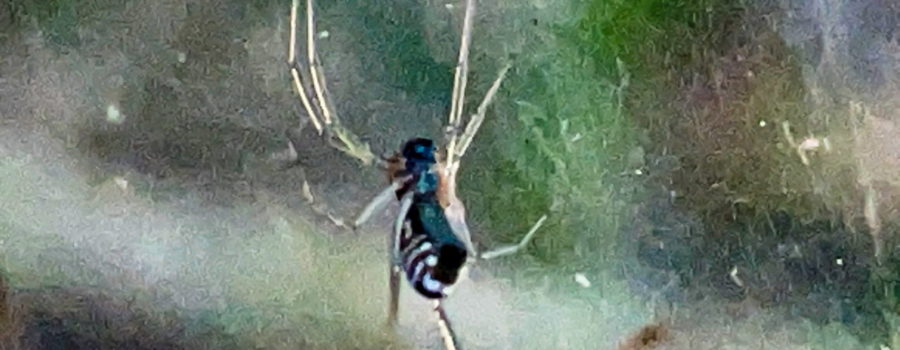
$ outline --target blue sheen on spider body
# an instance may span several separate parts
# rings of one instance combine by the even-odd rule
[[[447,296],[447,288],[456,283],[459,273],[467,258],[468,252],[465,245],[453,231],[444,210],[442,185],[443,181],[438,166],[436,153],[437,149],[431,139],[415,138],[406,142],[403,147],[401,168],[399,156],[394,158],[394,167],[390,174],[393,179],[411,176],[396,192],[398,200],[413,190],[413,202],[405,218],[405,222],[399,238],[400,264],[410,285],[422,296],[431,299],[441,299]]]

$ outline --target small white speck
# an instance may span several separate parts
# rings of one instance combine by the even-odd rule
[[[318,36],[319,39],[324,39],[329,37],[330,35],[330,33],[326,30],[322,30],[324,31],[320,31],[317,36]]]
[[[576,273],[574,276],[574,280],[581,286],[584,288],[588,288],[591,287],[591,283],[583,273]]]
[[[182,52],[178,51],[180,52],[177,52],[177,61],[182,64],[186,62],[186,53]]]
[[[308,203],[313,203],[315,200],[310,187],[307,181],[304,180],[302,186],[302,192],[304,197]]]
[[[886,345],[882,345],[884,344],[880,345],[880,350],[891,350],[891,348]]]
[[[116,176],[112,179],[118,187],[123,191],[127,191],[128,187],[128,181],[124,178],[120,176]]]
[[[116,106],[111,103],[107,108],[106,118],[109,123],[120,124],[124,121],[124,117]]]
[[[761,127],[765,127],[767,124],[768,123],[764,120],[760,120],[759,122],[759,126]]]
[[[425,260],[426,265],[431,266],[436,266],[437,262],[437,257],[433,255],[429,255]]]
[[[730,271],[729,275],[734,283],[739,287],[743,288],[744,284],[742,280],[738,277],[738,270],[737,266],[734,266],[732,270]]]
[[[449,10],[451,10],[455,7],[454,4],[450,3],[446,3],[448,4],[445,4],[445,8]]]
[[[643,173],[641,169],[638,169],[634,170],[635,175],[642,175]]]
[[[838,258],[837,260],[836,258],[836,264],[839,266],[843,266],[844,264],[844,262],[842,258]]]
[[[808,151],[814,150],[818,149],[821,145],[820,141],[816,138],[810,137],[810,138],[803,139],[805,140],[798,146],[801,150]]]

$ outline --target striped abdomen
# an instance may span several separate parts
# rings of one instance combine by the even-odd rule
[[[417,195],[407,216],[403,231],[400,239],[401,263],[408,281],[415,290],[426,298],[436,299],[445,297],[447,293],[446,289],[455,283],[466,260],[468,253],[464,245],[453,232],[443,212],[443,208],[433,195]]]

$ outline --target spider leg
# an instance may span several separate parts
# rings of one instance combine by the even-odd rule
[[[310,96],[308,82],[304,81],[301,76],[304,70],[303,63],[297,60],[296,50],[297,22],[297,12],[299,5],[299,0],[293,0],[291,8],[290,25],[291,29],[290,36],[288,65],[293,79],[292,81],[297,94],[300,98],[303,106],[317,131],[320,135],[324,132],[323,125],[313,104],[314,102]]]
[[[469,252],[473,257],[478,255],[471,239],[471,235],[465,219],[466,212],[462,202],[457,198],[454,197],[449,199],[449,205],[444,210],[445,215],[450,225],[453,232],[464,244]]]
[[[478,255],[471,240],[471,235],[465,221],[465,209],[463,204],[456,196],[456,176],[460,165],[460,161],[483,123],[487,108],[492,102],[510,67],[509,63],[505,65],[498,75],[473,116],[463,130],[461,126],[464,107],[468,68],[468,59],[475,8],[475,0],[467,0],[465,10],[462,34],[460,41],[459,58],[455,73],[448,127],[444,130],[447,141],[444,166],[442,170],[443,178],[446,182],[444,186],[447,206],[445,210],[454,233],[463,241],[473,258]]]
[[[387,323],[390,328],[396,326],[398,318],[399,300],[400,276],[400,267],[393,262],[392,258],[389,265],[389,280],[390,298]]]
[[[523,248],[529,243],[533,236],[543,224],[547,218],[547,215],[543,215],[530,229],[518,244],[501,247],[484,253],[480,257],[485,260],[496,258],[502,256],[514,254],[519,250]]]
[[[443,307],[441,300],[434,300],[434,310],[438,318],[437,322],[440,329],[441,334],[444,344],[446,350],[461,350],[458,343],[455,333],[452,328],[451,323]]]
[[[452,91],[451,110],[448,119],[451,136],[448,142],[447,151],[447,163],[451,165],[454,161],[455,152],[456,144],[458,140],[458,132],[463,111],[467,81],[469,48],[471,42],[473,21],[475,10],[475,0],[466,0],[462,34],[460,40],[460,46],[457,66],[455,70],[453,90]]]
[[[390,327],[396,325],[398,317],[401,264],[400,249],[400,241],[404,226],[406,222],[406,217],[412,205],[413,199],[413,193],[409,192],[402,197],[401,202],[401,207],[394,225],[394,229],[390,237],[389,244],[389,279],[390,297],[387,322]]]
[[[403,231],[403,227],[406,222],[406,217],[412,207],[413,201],[413,192],[408,192],[402,197],[398,214],[395,220],[393,233],[391,243],[392,241],[392,262],[399,266],[400,263],[400,239]]]
[[[454,172],[458,170],[460,160],[467,150],[475,136],[479,130],[484,120],[487,109],[493,101],[511,66],[510,64],[506,64],[501,70],[489,89],[472,118],[466,126],[464,132],[459,138],[459,142],[457,146],[453,151],[455,152],[455,164],[448,164]]]
[[[371,200],[354,222],[353,227],[354,230],[369,220],[372,215],[378,210],[382,209],[393,200],[396,192],[409,177],[404,177],[394,181]]]
[[[307,63],[297,59],[297,25],[299,0],[294,0],[291,7],[290,26],[290,35],[288,63],[294,87],[308,116],[319,134],[324,136],[326,141],[329,145],[367,165],[372,164],[376,158],[367,144],[363,142],[349,130],[343,127],[334,107],[316,49],[314,4],[313,0],[306,0],[306,53]]]

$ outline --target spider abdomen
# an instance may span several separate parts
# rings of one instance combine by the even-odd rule
[[[447,297],[447,288],[454,285],[467,258],[468,252],[464,244],[453,232],[446,218],[443,214],[443,209],[434,196],[418,196],[407,216],[400,242],[401,262],[408,281],[417,292],[426,298],[437,299]]]

